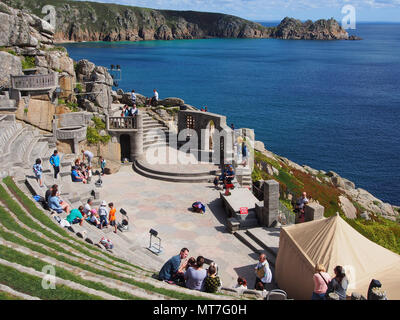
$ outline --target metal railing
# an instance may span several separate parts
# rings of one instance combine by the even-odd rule
[[[279,222],[283,225],[288,225],[295,224],[295,220],[296,216],[294,212],[290,210],[284,205],[279,201],[279,215],[280,215],[278,219],[280,220]]]
[[[108,120],[108,129],[110,130],[133,129],[137,129],[137,117],[109,117]]]
[[[17,89],[22,91],[35,90],[47,90],[55,88],[58,86],[58,73],[54,72],[53,73],[47,74],[35,75],[31,75],[15,76],[11,75],[11,84],[13,89]]]

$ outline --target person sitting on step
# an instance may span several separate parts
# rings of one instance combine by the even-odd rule
[[[81,182],[85,183],[84,180],[84,179],[76,166],[73,166],[71,172],[71,178],[73,182]]]
[[[214,293],[216,293],[222,286],[221,281],[219,276],[217,276],[217,271],[215,266],[212,265],[208,268],[207,273],[207,277],[204,282],[204,286],[205,292]]]
[[[86,216],[83,211],[84,207],[80,205],[78,209],[72,209],[68,216],[67,215],[66,219],[71,225],[79,223],[81,226]]]

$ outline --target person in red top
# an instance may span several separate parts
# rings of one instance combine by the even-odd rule
[[[108,205],[110,209],[109,214],[109,220],[110,226],[113,226],[114,228],[114,233],[117,233],[116,215],[116,209],[113,204],[112,202],[108,204]]]
[[[314,290],[312,294],[312,300],[325,300],[325,295],[328,288],[328,285],[331,280],[330,276],[326,271],[324,266],[318,263],[315,267],[315,273],[313,276],[314,286]]]

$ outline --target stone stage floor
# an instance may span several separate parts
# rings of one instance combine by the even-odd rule
[[[122,166],[119,173],[103,177],[102,200],[115,203],[118,213],[120,208],[124,208],[128,213],[130,221],[131,230],[124,234],[132,239],[139,242],[143,248],[149,246],[149,232],[151,228],[156,230],[161,238],[164,251],[159,257],[165,261],[174,255],[178,254],[182,247],[186,247],[190,250],[189,255],[195,257],[201,255],[216,262],[219,267],[219,274],[225,287],[235,286],[238,275],[247,278],[249,288],[253,288],[255,279],[254,267],[258,259],[257,255],[226,230],[226,216],[219,198],[219,191],[215,190],[212,184],[202,183],[195,184],[167,182],[147,178],[135,173],[130,166]],[[206,205],[206,214],[193,213],[189,209],[194,201],[200,201]]]

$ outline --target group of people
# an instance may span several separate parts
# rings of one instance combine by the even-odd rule
[[[94,156],[92,152],[88,150],[84,151],[85,150],[81,150],[82,154],[83,154],[82,158],[82,162],[78,157],[75,161],[74,164],[71,169],[71,178],[73,182],[81,182],[86,183],[90,182],[92,175],[93,175],[91,166],[92,160]],[[86,157],[88,164],[86,165],[84,161],[85,157]]]
[[[182,248],[179,254],[169,259],[163,266],[158,275],[159,280],[161,280],[187,287],[189,289],[213,293],[217,292],[222,285],[220,277],[218,275],[217,265],[215,263],[211,263],[207,269],[204,268],[205,260],[204,256],[198,256],[196,260],[194,257],[185,260],[188,256],[190,250],[186,248]]]
[[[203,112],[208,112],[208,110],[207,106],[203,106],[205,107],[201,107],[200,111]]]
[[[325,267],[321,264],[316,264],[315,268],[315,272],[313,276],[314,286],[314,290],[312,294],[312,300],[322,300],[333,299],[346,300],[346,294],[349,282],[346,276],[344,268],[341,266],[336,266],[334,269],[335,276],[332,278],[326,271]],[[332,297],[331,293],[334,293],[336,297]]]
[[[75,209],[70,210],[70,206],[64,201],[60,199],[57,185],[53,185],[46,193],[46,201],[48,201],[49,208],[59,213],[64,211],[68,213],[66,219],[71,225],[76,224],[82,225],[85,220],[90,223],[94,225],[100,229],[110,226],[114,228],[114,233],[117,233],[116,213],[117,211],[112,202],[108,203],[103,200],[100,206],[97,210],[93,207],[93,200],[89,198],[87,202],[84,207],[82,205]]]
[[[127,105],[124,105],[122,109],[121,116],[122,117],[135,117],[138,113],[138,109],[136,105],[137,104],[133,104],[132,108]]]
[[[103,200],[100,206],[97,210],[93,207],[93,200],[89,198],[84,207],[82,206],[82,212],[83,218],[80,219],[86,219],[90,223],[94,225],[100,229],[109,227],[109,225],[114,228],[114,233],[117,233],[116,214],[116,209],[111,201],[108,205],[107,202]]]
[[[207,269],[204,268],[205,260],[204,256],[198,256],[196,260],[194,257],[187,259],[190,250],[186,248],[182,248],[179,254],[171,258],[164,264],[159,273],[158,279],[172,284],[176,284],[184,286],[190,289],[212,293],[216,292],[222,287],[222,283],[218,273],[218,266],[212,261]],[[265,290],[268,284],[272,282],[272,273],[265,254],[260,254],[259,261],[255,267],[256,280],[255,284],[255,288],[259,290]],[[247,289],[247,281],[243,277],[239,277],[235,288],[242,289]]]
[[[226,164],[220,176],[216,177],[215,178],[213,182],[215,186],[216,189],[219,189],[219,184],[223,184],[223,188],[226,189],[233,189],[234,187],[233,182],[232,184],[234,177],[235,179],[235,173],[232,165],[228,164]]]

